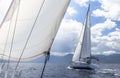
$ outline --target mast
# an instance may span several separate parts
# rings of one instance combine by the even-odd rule
[[[89,16],[90,18],[89,14],[90,8],[90,3],[87,11],[85,22],[84,25],[84,30],[82,43],[81,46],[82,44],[81,48],[80,55],[79,59],[86,58],[91,56],[91,42],[90,29],[90,20]],[[87,54],[88,54],[88,55],[87,56]]]
[[[90,20],[89,16],[90,6],[89,4],[88,9],[86,15],[85,22],[84,20],[84,25],[80,35],[79,41],[74,54],[72,61],[76,62],[74,61],[80,61],[80,59],[84,59],[90,57],[91,57],[91,41],[90,37],[91,39],[90,34]]]

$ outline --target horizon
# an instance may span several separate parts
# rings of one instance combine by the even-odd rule
[[[52,51],[51,56],[62,56],[73,55],[74,53],[75,52],[68,53],[62,54],[64,53],[57,52],[53,52]],[[104,56],[117,55],[118,54],[119,56],[120,53],[112,53],[108,54],[110,53],[106,53],[100,54],[102,53],[98,54],[94,54],[96,53],[92,54],[93,56],[96,55],[104,55]]]

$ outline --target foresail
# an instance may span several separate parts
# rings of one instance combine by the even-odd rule
[[[72,61],[79,61],[80,57],[80,53],[82,45],[82,44],[84,33],[85,26],[83,26],[82,31],[81,30],[79,41],[75,50],[75,52],[73,56]]]
[[[14,39],[12,47],[11,56],[11,60],[16,61],[18,61],[29,35],[33,26],[34,25],[35,25],[33,30],[31,34],[26,47],[22,56],[21,61],[28,61],[34,59],[43,55],[47,52],[48,52],[51,47],[52,44],[59,27],[61,21],[64,15],[69,4],[70,0],[18,0],[20,1],[19,5],[20,3],[19,9],[18,6],[13,9],[15,9],[13,13],[12,17],[10,17],[6,22],[5,20],[0,30],[0,52],[1,56],[2,56],[5,45],[6,40],[9,28],[10,25],[10,30],[6,47],[4,54],[4,58],[2,59],[8,59],[10,53],[10,49],[12,40],[12,37],[14,30],[16,24],[16,26],[15,32]],[[17,18],[17,14],[18,12],[18,16]],[[35,21],[36,19],[36,23]]]
[[[74,54],[72,61],[80,61],[78,60],[83,59],[91,56],[91,43],[90,30],[90,22],[89,18],[90,20],[89,15],[89,11],[90,7],[89,5],[87,13],[84,24],[83,28],[81,32],[79,41]]]

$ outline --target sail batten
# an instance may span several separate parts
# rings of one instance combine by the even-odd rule
[[[21,61],[28,61],[39,57],[45,54],[45,52],[49,50],[52,44],[59,27],[61,21],[64,15],[69,4],[70,0],[52,0],[54,1],[49,0],[45,0],[45,2],[43,6],[35,24],[35,26],[31,34],[30,38],[24,51],[24,53],[21,58]],[[35,19],[40,7],[41,7],[44,0],[21,0],[19,11],[19,15],[17,19],[16,30],[13,44],[13,48],[11,54],[11,60],[15,61],[19,61],[18,60],[21,54],[28,36],[32,27],[32,26],[34,23]],[[0,54],[2,54],[5,43],[7,32],[6,28],[7,29],[8,29],[10,22],[8,22],[12,20],[12,22],[10,32],[8,39],[7,45],[6,48],[4,55],[4,59],[8,59],[11,40],[14,28],[15,20],[16,13],[17,13],[15,9],[14,12],[13,17],[10,17],[9,20],[5,21],[2,26],[0,30]]]
[[[83,29],[82,29],[78,44],[75,50],[75,52],[73,56],[72,61],[75,62],[80,61],[82,59],[83,60],[87,58],[91,57],[91,45],[90,32],[90,24],[89,11],[90,7],[89,5],[88,9],[84,23]]]

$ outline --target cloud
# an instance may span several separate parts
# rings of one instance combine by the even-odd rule
[[[119,9],[120,5],[120,0],[98,0],[101,4],[101,9],[97,9],[93,11],[93,15],[97,17],[105,17],[107,19],[117,20],[120,21],[120,7]]]
[[[107,45],[113,49],[113,50],[118,51],[120,52],[120,30],[117,30],[108,34],[109,40],[108,44]]]
[[[120,29],[115,26],[117,25],[113,22],[109,20],[108,20],[103,23],[96,24],[96,25],[91,28],[92,34],[92,40],[91,38],[92,44],[92,52],[95,54],[107,54],[110,55],[108,54],[119,53],[120,51],[120,43],[119,45],[120,41]],[[116,29],[111,32],[107,32],[109,33],[107,35],[103,35],[103,31],[105,31],[109,29],[113,30],[111,29],[116,28]]]
[[[82,24],[79,22],[75,20],[71,19],[64,19],[62,22],[57,35],[54,41],[53,45],[52,52],[59,52],[57,51],[62,52],[69,52],[69,53],[74,51],[75,47],[75,45],[79,36],[79,34],[82,28]]]
[[[84,6],[87,7],[87,2],[90,0],[74,0],[75,2],[76,3],[80,5],[80,6]]]
[[[116,53],[120,53],[120,28],[116,28],[119,26],[115,23],[115,21],[113,22],[112,20],[120,21],[120,0],[98,0],[101,4],[100,8],[93,11],[93,15],[97,17],[103,17],[107,20],[105,22],[101,23],[99,23],[95,25],[91,28],[92,38],[91,36],[92,40],[91,38],[92,42],[92,51],[96,54],[105,54],[107,55]],[[106,33],[108,34],[103,34]]]
[[[119,53],[120,49],[120,29],[118,28],[117,27],[115,31],[110,32],[106,35],[102,34],[105,33],[102,31],[110,30],[114,29],[116,26],[116,23],[110,20],[106,20],[105,22],[97,24],[93,26],[92,25],[91,31],[92,35],[91,36],[92,46],[91,46],[93,54],[103,54],[107,55],[115,53]],[[57,35],[52,49],[53,55],[57,55],[61,56],[62,55],[61,53],[63,53],[63,55],[65,55],[72,52],[73,53],[76,47],[76,45],[78,41],[79,35],[82,28],[82,23],[79,22],[75,20],[71,19],[65,19],[63,20],[58,33]],[[54,53],[56,52],[61,52],[59,53]]]
[[[69,52],[69,53],[67,51],[67,53],[55,52],[51,52],[51,55],[58,56],[64,56],[70,54],[73,54],[73,52]]]
[[[78,22],[77,20],[69,19],[64,19],[62,22],[57,35],[57,39],[61,40],[65,40],[67,37],[72,38],[74,38],[70,35],[75,34],[78,36],[78,33],[81,31],[82,27],[82,23]]]
[[[77,12],[74,7],[68,7],[67,11],[68,15],[73,16],[76,14],[77,14]]]
[[[87,3],[91,1],[94,2],[98,0],[75,0],[73,1],[77,4],[79,4],[79,6],[84,7],[82,6],[86,7],[89,5]]]
[[[93,26],[92,25],[91,32],[92,33],[91,38],[92,44],[91,49],[92,47],[92,53],[95,54],[103,54],[107,55],[115,53],[119,53],[120,49],[120,29],[118,28],[116,28],[116,23],[110,20],[106,20],[105,22],[97,24]],[[56,37],[55,41],[53,45],[52,51],[53,55],[57,55],[61,56],[63,52],[63,55],[70,54],[68,53],[73,53],[76,47],[76,45],[78,41],[79,35],[82,28],[82,23],[79,22],[75,20],[71,19],[65,19],[63,20],[58,33]],[[111,29],[115,29],[114,31],[110,32],[109,31],[107,35],[102,34],[104,33],[102,32],[108,30],[113,30]],[[58,52],[60,53],[55,53]]]
[[[103,23],[99,23],[95,25],[91,28],[92,34],[92,35],[99,36],[103,35],[103,33],[102,32],[106,30],[109,30],[115,27],[116,27],[116,23],[108,19]]]

